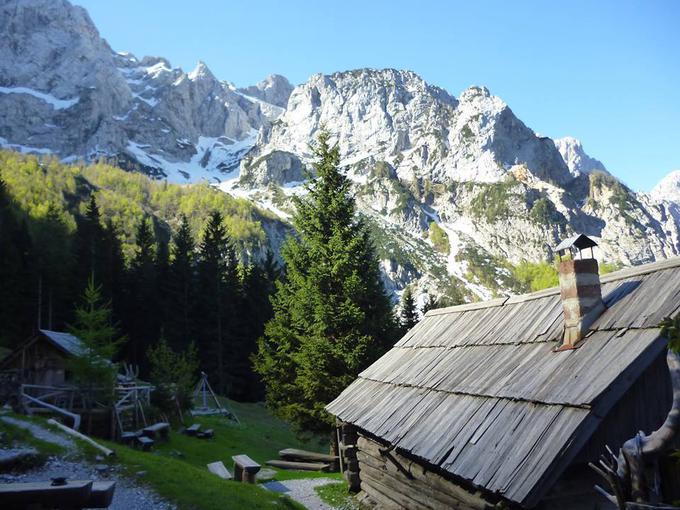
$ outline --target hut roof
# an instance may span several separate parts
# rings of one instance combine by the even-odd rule
[[[80,339],[68,333],[62,332],[58,332],[44,329],[40,329],[40,331],[51,343],[64,352],[73,356],[81,356],[84,352],[84,348]]]
[[[609,411],[666,346],[657,325],[664,317],[676,315],[680,309],[680,257],[607,275],[600,280],[606,309],[590,328],[586,338],[576,349],[555,352],[562,339],[563,319],[559,289],[431,311],[387,353],[367,369],[326,408],[330,413],[459,479],[528,507],[535,505],[574,458]]]

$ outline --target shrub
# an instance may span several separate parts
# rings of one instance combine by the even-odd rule
[[[434,221],[429,224],[429,236],[431,241],[436,249],[440,252],[448,255],[450,252],[450,246],[449,239],[447,233]]]

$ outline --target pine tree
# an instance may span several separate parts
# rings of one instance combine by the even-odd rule
[[[116,321],[121,321],[125,312],[125,303],[127,287],[127,270],[122,249],[122,244],[117,230],[110,219],[107,220],[103,235],[103,257],[104,265],[103,269],[102,286],[105,298],[111,301],[113,316]]]
[[[103,247],[105,234],[101,222],[101,215],[94,193],[91,193],[84,217],[78,218],[76,237],[76,265],[77,271],[75,292],[79,295],[87,285],[92,276],[99,282],[104,282],[103,274],[105,270],[105,262],[103,256]],[[104,296],[110,297],[110,289],[103,287],[102,291]]]
[[[164,335],[173,350],[182,349],[194,339],[195,329],[193,322],[193,307],[196,277],[196,262],[195,245],[191,230],[186,215],[182,215],[179,229],[172,240],[172,258],[168,272],[167,319],[167,326],[164,331]]]
[[[35,285],[35,275],[32,269],[31,258],[33,246],[31,242],[26,223],[18,221],[14,213],[14,204],[4,181],[0,176],[0,338],[0,344],[12,348],[27,337],[36,328]]]
[[[414,299],[410,287],[407,286],[402,294],[400,316],[400,324],[404,333],[407,332],[417,324],[418,320],[418,314]]]
[[[246,267],[243,272],[242,285],[243,290],[242,311],[239,315],[241,317],[242,345],[238,352],[235,361],[236,368],[235,372],[236,382],[240,382],[238,394],[235,392],[234,397],[239,400],[260,401],[264,396],[264,387],[258,374],[254,372],[251,360],[257,349],[257,341],[263,335],[265,323],[271,319],[273,315],[271,299],[280,270],[274,259],[273,253],[269,250],[264,260]]]
[[[155,241],[149,220],[145,218],[137,225],[135,252],[130,264],[128,286],[127,330],[129,335],[129,343],[127,347],[127,359],[139,366],[142,373],[146,373],[148,365],[145,355],[149,346],[155,344],[159,337],[158,325],[159,313],[157,306],[157,280],[154,249]]]
[[[224,394],[228,393],[230,384],[230,355],[234,350],[234,340],[237,333],[234,328],[230,328],[230,322],[234,322],[237,301],[239,293],[238,262],[232,241],[225,228],[222,215],[219,211],[213,211],[209,216],[199,249],[197,270],[200,295],[197,300],[197,317],[201,317],[199,337],[199,352],[206,371],[215,382],[216,390]]]
[[[101,286],[96,285],[92,276],[83,293],[81,304],[75,309],[75,321],[68,329],[70,333],[80,339],[83,347],[81,355],[72,359],[70,368],[80,387],[91,390],[98,389],[97,401],[104,401],[111,400],[117,371],[116,367],[111,361],[117,352],[123,340],[119,335],[116,327],[112,321],[110,304],[103,301]]]
[[[329,146],[329,134],[323,132],[314,151],[318,161],[314,166],[316,177],[307,184],[308,194],[296,200],[296,212],[292,221],[300,238],[289,238],[281,251],[286,265],[286,280],[278,285],[273,301],[274,317],[267,323],[255,363],[266,385],[267,402],[279,415],[291,421],[300,429],[315,431],[328,430],[333,422],[324,407],[355,379],[358,373],[385,351],[392,342],[395,333],[393,313],[381,282],[378,263],[368,231],[361,217],[357,216],[348,178],[339,171],[339,148]]]

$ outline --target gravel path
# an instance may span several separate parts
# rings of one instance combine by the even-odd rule
[[[74,448],[74,443],[71,439],[57,433],[51,431],[39,425],[12,417],[8,416],[2,416],[0,419],[9,424],[29,431],[35,438],[61,446],[68,449]]]
[[[50,458],[44,466],[24,473],[14,474],[0,474],[0,483],[47,481],[53,477],[62,476],[72,480],[117,481],[113,501],[109,510],[169,510],[175,508],[149,489],[136,485],[133,481],[121,476],[113,469],[99,471],[95,466],[87,463],[67,461],[62,459]]]
[[[74,442],[70,439],[36,424],[7,416],[0,417],[6,423],[29,430],[36,438],[65,447],[70,451],[64,458],[51,457],[43,466],[26,472],[7,474],[0,474],[0,483],[47,481],[54,477],[62,476],[72,480],[116,481],[116,486],[110,510],[168,510],[176,508],[162,499],[150,489],[141,486],[131,479],[127,478],[117,471],[117,467],[103,464],[95,465],[82,461],[67,460],[68,456],[75,448]],[[6,449],[7,456],[15,451]]]
[[[273,481],[262,484],[266,489],[287,495],[304,506],[309,510],[332,510],[332,507],[325,503],[321,499],[314,489],[315,487],[332,483],[338,483],[338,480],[323,478],[316,478],[314,479],[306,479],[279,481]]]

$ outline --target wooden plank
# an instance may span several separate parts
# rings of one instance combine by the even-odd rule
[[[212,473],[225,480],[232,480],[232,475],[225,466],[222,461],[217,461],[212,463],[207,464],[207,469]]]
[[[313,462],[302,462],[278,460],[267,460],[266,464],[273,467],[289,470],[312,471],[316,471],[329,472],[331,466],[329,463]]]
[[[327,463],[338,462],[338,457],[333,455],[326,454],[291,448],[287,448],[279,451],[279,455],[282,459],[287,460],[315,461]]]

